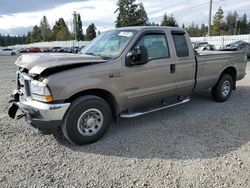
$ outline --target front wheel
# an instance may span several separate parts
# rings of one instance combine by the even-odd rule
[[[220,102],[224,102],[228,100],[232,92],[233,87],[234,83],[232,78],[233,77],[228,74],[223,74],[220,78],[217,84],[213,87],[211,92],[213,97],[215,101]]]
[[[84,96],[77,99],[72,103],[65,115],[63,124],[62,129],[64,136],[71,142],[78,145],[82,145],[92,143],[100,139],[104,135],[108,128],[111,118],[111,111],[110,107],[105,100],[101,98],[96,96],[88,95],[89,96]]]

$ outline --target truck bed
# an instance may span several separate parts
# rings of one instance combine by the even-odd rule
[[[213,87],[216,83],[218,79],[222,72],[221,71],[226,69],[228,67],[234,67],[236,71],[237,69],[236,76],[236,80],[239,80],[243,78],[245,74],[246,60],[246,53],[244,52],[228,52],[222,51],[224,52],[218,51],[206,51],[202,52],[198,52],[200,53],[196,54],[197,64],[196,82],[196,86],[195,91],[199,91],[204,89]]]

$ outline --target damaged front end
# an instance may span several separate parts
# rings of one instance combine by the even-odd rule
[[[13,91],[12,95],[12,99],[9,101],[12,103],[8,111],[9,117],[13,119],[19,119],[25,117],[26,121],[34,127],[38,129],[43,131],[52,130],[56,129],[61,126],[64,115],[68,108],[71,103],[55,102],[50,100],[46,92],[48,92],[42,87],[31,82],[38,82],[31,77],[24,73],[17,71],[17,89]],[[17,116],[15,115],[19,109],[22,113]],[[45,95],[40,95],[43,90]],[[48,98],[49,102],[46,101]]]

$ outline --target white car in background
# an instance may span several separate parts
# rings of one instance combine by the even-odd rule
[[[15,55],[18,53],[16,51],[10,48],[4,48],[0,50],[0,56],[3,55]]]

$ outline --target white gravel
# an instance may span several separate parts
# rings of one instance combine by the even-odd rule
[[[15,87],[15,70],[14,61],[16,57],[0,57],[0,177],[0,187],[116,187],[186,187],[246,187],[250,187],[250,68],[248,65],[248,76],[242,81],[238,82],[236,91],[234,91],[229,101],[225,103],[217,103],[212,100],[208,91],[194,95],[190,103],[135,119],[123,120],[117,125],[113,124],[105,137],[97,143],[81,147],[74,146],[63,139],[49,135],[39,135],[23,120],[11,120],[7,115],[9,94]]]

